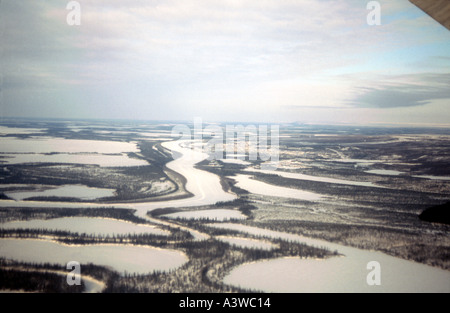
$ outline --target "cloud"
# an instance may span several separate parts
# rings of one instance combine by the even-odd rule
[[[183,77],[189,82],[197,73],[204,75],[220,75],[230,73],[237,76],[246,73],[287,77],[319,71],[326,67],[340,66],[343,60],[332,56],[355,52],[346,42],[350,39],[359,38],[358,49],[369,49],[370,40],[361,33],[365,20],[366,8],[351,1],[320,1],[310,0],[302,1],[282,0],[247,1],[217,0],[127,1],[126,5],[118,1],[103,0],[93,1],[86,0],[81,2],[82,26],[70,28],[65,21],[67,11],[60,1],[7,1],[2,4],[2,17],[5,21],[5,33],[2,37],[3,56],[25,65],[29,62],[45,63],[52,72],[76,64],[85,72],[98,71],[99,64],[103,64],[104,72],[120,64],[132,71],[136,68],[170,79],[179,79]],[[352,29],[340,34],[341,28]]]
[[[346,102],[351,105],[356,107],[371,108],[396,108],[422,106],[430,103],[435,100],[442,99],[450,99],[450,73],[444,74],[426,74],[421,74],[393,77],[385,77],[379,80],[387,83],[367,83],[375,87],[358,87],[354,90],[357,95]]]
[[[174,114],[189,116],[208,113],[211,118],[226,119],[231,111],[240,116],[244,110],[249,118],[279,112],[281,107],[293,109],[299,105],[308,110],[344,107],[386,107],[420,105],[444,95],[442,77],[418,77],[419,81],[411,81],[404,77],[395,77],[390,81],[365,78],[365,70],[373,77],[374,73],[385,72],[395,62],[387,52],[402,48],[418,56],[414,59],[408,54],[406,60],[417,63],[434,40],[445,41],[447,37],[432,32],[433,25],[424,14],[410,14],[408,10],[418,10],[407,1],[382,0],[382,26],[367,26],[367,2],[359,0],[149,0],[81,0],[81,26],[69,26],[66,22],[66,1],[5,0],[0,2],[0,38],[2,53],[0,64],[6,105],[12,108],[19,102],[23,103],[19,114],[30,112],[25,107],[33,105],[35,112],[48,112],[58,104],[59,112],[74,113],[74,107],[99,117],[127,117],[131,114],[142,117],[162,119]],[[435,59],[424,62],[420,70],[425,71],[429,64],[435,64],[434,71],[446,71],[438,68],[448,53],[434,53]],[[347,81],[338,81],[337,75],[348,72],[356,75]],[[418,45],[426,49],[415,52]],[[389,69],[394,75],[398,69]]]

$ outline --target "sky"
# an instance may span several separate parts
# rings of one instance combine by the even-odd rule
[[[380,0],[380,25],[368,25],[368,15],[375,13],[365,0],[156,0],[80,0],[80,25],[71,25],[67,19],[78,12],[63,0],[1,0],[0,8],[0,117],[82,118],[154,120],[192,120],[197,117],[207,121],[222,122],[287,123],[434,126],[450,126],[450,32],[407,0]]]

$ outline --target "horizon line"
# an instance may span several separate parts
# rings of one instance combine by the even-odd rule
[[[202,120],[203,123],[212,124],[233,124],[237,125],[241,124],[245,125],[252,124],[263,124],[270,125],[279,124],[277,125],[318,126],[365,127],[390,128],[439,128],[450,129],[450,124],[434,123],[395,123],[373,122],[363,124],[339,122],[312,122],[294,121],[290,122],[284,121],[274,122],[252,121],[245,121],[247,122],[238,121]],[[67,117],[38,117],[2,116],[0,119],[0,124],[4,123],[5,120],[29,120],[52,121],[86,121],[109,122],[113,121],[116,122],[132,122],[139,123],[143,122],[162,123],[175,123],[192,124],[195,118],[202,118],[197,116],[196,116],[189,120],[185,119],[141,119],[123,118],[75,117],[71,118]]]

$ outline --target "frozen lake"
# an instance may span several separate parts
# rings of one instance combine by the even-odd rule
[[[43,263],[60,264],[64,265],[71,261],[75,261],[81,264],[86,263],[93,263],[99,265],[110,267],[122,274],[127,273],[147,274],[156,271],[167,271],[178,268],[188,261],[187,256],[179,251],[155,248],[146,246],[120,245],[64,245],[56,242],[50,241],[30,239],[25,240],[17,239],[0,239],[0,257],[24,262]]]
[[[333,162],[352,163],[362,163],[360,164],[368,163],[372,164],[373,163],[381,163],[385,161],[379,160],[361,159],[343,158],[341,159],[328,159],[323,161]]]
[[[145,161],[128,157],[127,153],[140,151],[136,143],[112,141],[90,140],[81,140],[46,137],[35,137],[26,139],[22,139],[10,137],[0,138],[2,149],[0,156],[3,156],[0,161],[10,164],[33,163],[58,163],[81,164],[89,164],[107,167],[124,166],[140,166],[149,164]]]
[[[45,186],[42,190],[28,191],[21,191],[5,192],[5,195],[15,200],[23,200],[27,198],[34,197],[60,197],[77,198],[81,200],[93,200],[106,197],[111,197],[115,195],[115,190],[113,189],[96,188],[80,185],[65,185],[61,186]]]
[[[42,133],[47,130],[46,129],[36,128],[22,128],[12,127],[0,126],[0,135],[21,134],[19,135],[26,134],[37,134]]]
[[[148,165],[148,161],[129,157],[125,154],[116,155],[88,154],[77,153],[73,154],[60,153],[56,154],[0,154],[0,157],[4,155],[4,158],[0,158],[0,162],[2,161],[6,164],[40,163],[53,163],[76,164],[98,165],[102,167],[120,167],[143,166]]]
[[[230,236],[216,236],[215,239],[228,243],[233,246],[237,246],[238,247],[251,249],[266,250],[270,250],[278,248],[278,246],[273,244],[269,241],[259,240],[247,238]]]
[[[394,292],[450,292],[450,272],[422,264],[397,258],[378,252],[358,249],[292,234],[262,229],[254,227],[228,223],[222,224],[207,224],[211,227],[235,230],[251,234],[286,240],[306,244],[317,247],[323,247],[337,252],[345,256],[332,257],[324,260],[292,258],[282,258],[250,263],[239,266],[232,270],[223,280],[227,284],[270,292]],[[381,285],[369,286],[365,279],[370,272],[367,268],[367,264],[373,261],[379,262],[381,271]]]
[[[369,170],[364,172],[371,174],[398,176],[398,175],[407,174],[404,172],[402,172],[394,170],[384,170],[381,169],[377,170]],[[450,176],[445,176],[427,175],[412,175],[411,177],[415,178],[419,178],[433,180],[441,180],[445,181],[450,180]]]
[[[294,173],[281,171],[271,170],[265,170],[250,168],[245,170],[248,171],[274,175],[278,175],[282,177],[294,179],[312,181],[329,183],[336,184],[351,185],[355,186],[372,187],[380,187],[370,182],[364,182],[354,181],[325,177],[308,175],[299,173]]]
[[[366,173],[380,175],[397,176],[402,174],[406,174],[403,172],[398,171],[394,170],[390,170],[377,169],[373,170],[369,170],[364,172]]]
[[[100,235],[105,236],[133,234],[152,234],[166,236],[170,235],[170,232],[161,229],[155,226],[142,224],[136,224],[129,222],[122,221],[111,219],[94,218],[84,217],[67,217],[65,218],[58,218],[42,220],[14,221],[0,224],[0,228],[5,229],[43,229],[65,231],[90,234],[93,235]]]
[[[125,152],[139,152],[138,146],[134,143],[113,141],[89,140],[82,140],[47,137],[34,137],[27,139],[22,139],[10,137],[0,138],[0,140],[2,147],[2,153],[35,153],[39,154],[46,153],[88,153],[111,154],[115,154]]]
[[[220,159],[218,160],[224,163],[232,164],[245,165],[249,165],[252,164],[248,161],[239,159],[235,159],[229,158],[231,159],[224,158],[222,159]]]
[[[434,180],[450,180],[450,177],[448,176],[442,176],[426,175],[415,175],[411,177],[420,178]]]
[[[224,279],[224,283],[231,285],[260,290],[267,292],[307,293],[343,293],[375,293],[379,292],[390,293],[446,293],[450,292],[450,273],[443,270],[412,262],[402,260],[379,253],[370,252],[340,257],[334,257],[323,260],[292,258],[282,258],[246,264],[233,269]],[[381,284],[372,286],[366,283],[366,278],[370,271],[367,268],[367,264],[372,261],[380,263]]]

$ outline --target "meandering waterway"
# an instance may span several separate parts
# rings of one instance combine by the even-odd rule
[[[450,272],[421,264],[389,256],[382,253],[353,248],[292,234],[271,231],[235,224],[222,224],[212,226],[226,228],[273,238],[280,238],[335,250],[343,256],[335,257],[324,260],[282,258],[242,265],[234,269],[225,279],[225,283],[254,289],[277,292],[450,292]],[[219,201],[230,201],[237,197],[224,191],[217,175],[194,168],[195,164],[205,159],[208,155],[181,146],[179,140],[162,143],[164,147],[180,155],[166,166],[186,178],[186,189],[194,195],[190,198],[166,201],[128,204],[110,204],[109,207],[129,207],[135,209],[137,215],[157,223],[170,225],[170,222],[153,219],[147,216],[147,212],[157,208],[198,206],[214,204]],[[58,244],[33,240],[2,239],[0,243],[2,247],[2,256],[33,262],[43,262],[55,260],[47,260],[43,251],[52,251],[48,256],[59,250],[68,248]],[[114,249],[114,256],[100,261],[99,264],[110,265],[120,271],[146,271],[159,267],[147,264],[147,257],[141,257],[124,260],[122,255],[133,255],[137,252],[127,250],[137,247],[123,246],[106,247],[100,245],[81,248],[89,250],[89,254],[81,253],[87,258],[82,261],[98,262],[98,259],[86,256],[99,255],[102,249]],[[367,264],[372,261],[380,263],[382,276],[380,286],[369,286],[366,281],[368,273]],[[0,206],[35,206],[68,207],[67,203],[16,201],[1,201]],[[305,200],[318,201],[323,197],[313,193],[305,193],[300,196]],[[186,228],[193,233],[197,240],[207,239],[208,235]],[[277,186],[278,194],[289,196],[290,189]],[[85,207],[100,206],[99,204],[73,203],[69,206]],[[178,261],[170,266],[180,266],[185,260],[179,255],[173,259]],[[167,258],[157,256],[160,251],[153,257],[155,261],[166,263]],[[249,178],[242,175],[237,177],[238,184]],[[328,179],[330,183],[349,183],[346,181],[335,181]],[[3,251],[17,251],[14,256]],[[160,265],[165,269],[170,263]],[[155,253],[150,248],[147,253]],[[366,187],[375,187],[367,183]],[[64,250],[61,255],[67,255]],[[250,192],[259,192],[252,189]],[[18,257],[17,252],[23,256]]]

